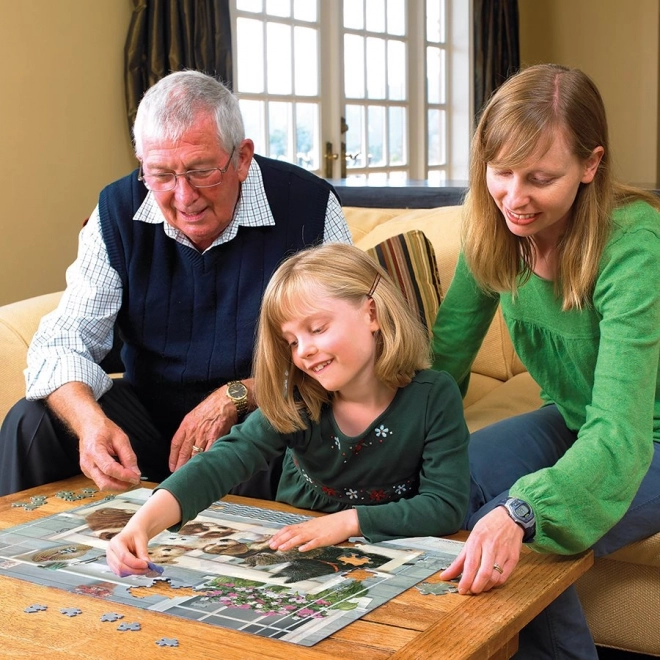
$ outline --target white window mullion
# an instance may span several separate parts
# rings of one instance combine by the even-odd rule
[[[341,142],[346,138],[341,133],[341,119],[344,106],[343,81],[343,47],[341,26],[342,16],[342,0],[323,0],[320,4],[320,53],[318,65],[319,69],[319,78],[321,85],[321,107],[320,130],[321,137],[320,152],[320,168],[321,176],[325,176],[326,151],[326,142],[332,143],[332,151],[337,157],[333,159],[333,178],[340,178],[341,172],[341,159],[343,155],[341,149]]]
[[[473,0],[447,0],[448,50],[448,69],[449,109],[447,119],[448,179],[456,181],[467,181],[469,177],[469,148],[473,127],[474,107],[473,89],[471,83],[474,78],[473,70],[472,45]]]
[[[425,0],[408,0],[408,78],[409,82],[408,103],[408,119],[409,175],[411,179],[425,179],[427,174],[427,152],[428,148],[427,139],[426,93],[427,80],[426,75]]]

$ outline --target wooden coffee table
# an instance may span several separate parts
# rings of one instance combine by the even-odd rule
[[[518,632],[540,611],[591,567],[593,560],[592,552],[570,557],[537,554],[524,547],[520,562],[513,575],[503,587],[477,596],[462,596],[452,593],[441,596],[423,595],[415,588],[410,589],[312,647],[306,647],[186,620],[169,615],[136,608],[134,620],[141,623],[141,632],[117,632],[116,627],[100,621],[101,615],[118,607],[100,599],[0,576],[0,647],[8,658],[117,659],[217,658],[222,660],[271,659],[401,660],[446,659],[503,660],[511,657],[518,647]],[[68,502],[56,497],[58,491],[93,487],[92,482],[82,476],[0,498],[0,530],[77,507],[86,502]],[[75,617],[51,617],[25,613],[24,609],[35,602],[57,611],[63,607],[79,607],[83,613]],[[266,508],[310,514],[278,503],[227,496],[227,500]],[[47,503],[32,511],[10,506],[14,502],[22,502],[34,495],[47,495]],[[162,637],[179,639],[179,648],[159,648],[154,642]],[[448,538],[463,540],[468,536],[463,533]]]

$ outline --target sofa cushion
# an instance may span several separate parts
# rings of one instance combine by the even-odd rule
[[[433,246],[420,230],[412,230],[389,238],[365,251],[382,266],[401,290],[411,308],[424,324],[430,335],[442,296],[440,280]]]
[[[365,236],[359,238],[357,233],[354,238],[355,244],[363,250],[367,250],[392,236],[415,229],[422,231],[432,244],[435,252],[440,278],[444,291],[448,290],[456,265],[460,248],[461,207],[442,207],[434,209],[421,209],[409,210],[376,226]],[[515,353],[500,311],[498,310],[472,367],[472,371],[504,382],[515,375],[526,371]],[[347,206],[344,210],[349,227],[353,233],[353,208]]]

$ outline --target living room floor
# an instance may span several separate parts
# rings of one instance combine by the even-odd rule
[[[655,660],[656,656],[651,656],[644,654],[640,654],[601,647],[597,647],[599,660]]]

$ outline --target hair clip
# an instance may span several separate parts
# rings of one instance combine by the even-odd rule
[[[381,274],[377,273],[373,283],[368,293],[367,292],[367,297],[372,298],[376,288],[381,279]]]

